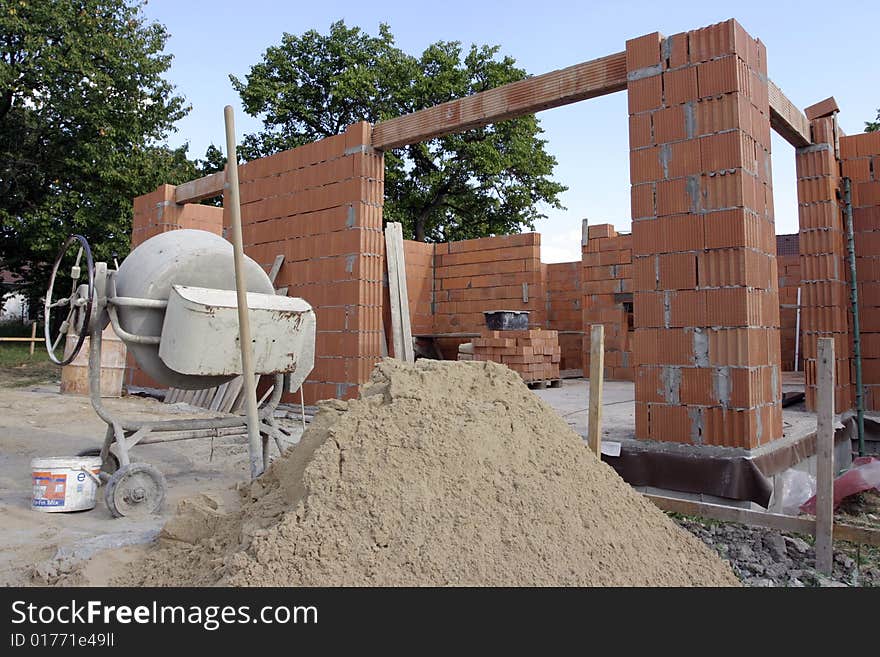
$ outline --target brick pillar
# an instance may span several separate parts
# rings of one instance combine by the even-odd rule
[[[158,187],[155,191],[135,198],[133,202],[133,212],[131,247],[133,249],[148,239],[161,233],[183,228],[205,230],[220,235],[223,228],[223,208],[196,204],[177,204],[174,200],[175,186],[166,184]],[[157,388],[162,387],[141,371],[131,354],[128,354],[125,378],[126,385]]]
[[[733,20],[663,39],[657,32],[627,42],[628,95],[630,122],[636,386],[636,437],[641,439],[754,448],[782,436],[778,289],[770,164],[770,122],[764,45],[750,37],[737,22]]]
[[[363,122],[348,127],[345,133],[245,163],[240,168],[243,233],[246,254],[268,270],[279,253],[287,256],[275,284],[288,287],[288,295],[305,299],[315,309],[317,324],[315,367],[302,387],[307,405],[326,398],[356,398],[359,384],[366,382],[382,350],[382,285],[384,269],[384,240],[382,230],[384,155],[371,147],[371,125]]]
[[[630,342],[629,312],[627,306],[632,296],[632,237],[628,235],[619,235],[611,224],[588,225],[584,219],[582,238],[582,321],[584,333],[582,340],[582,359],[584,372],[589,373],[591,341],[590,325],[603,324],[605,338],[604,377],[609,380],[633,380],[632,356]]]
[[[835,411],[850,409],[852,395],[849,366],[850,346],[848,308],[849,291],[847,282],[846,245],[842,209],[837,198],[839,183],[839,164],[835,152],[835,121],[831,116],[811,120],[813,144],[796,150],[796,163],[799,219],[799,246],[801,261],[801,330],[804,361],[806,406],[815,411],[817,339],[821,337],[835,338],[836,379]]]
[[[852,198],[861,328],[863,381],[866,409],[875,411],[880,410],[880,132],[851,135],[840,138],[840,153],[843,174],[852,180]]]

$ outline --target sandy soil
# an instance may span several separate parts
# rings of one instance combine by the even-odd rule
[[[241,438],[204,439],[135,447],[132,460],[151,463],[165,475],[168,483],[168,497],[161,515],[139,521],[112,518],[103,500],[103,488],[98,491],[98,504],[94,510],[75,513],[40,513],[31,510],[30,460],[37,457],[73,455],[85,448],[100,446],[106,427],[93,411],[88,399],[59,394],[57,384],[50,383],[28,388],[0,388],[0,527],[0,585],[104,585],[125,572],[132,560],[139,557],[144,545],[153,540],[182,499],[205,492],[222,503],[237,504],[234,484],[246,480],[248,469],[247,448]],[[205,415],[203,411],[188,406],[166,405],[151,399],[127,397],[122,399],[105,400],[107,407],[120,416],[143,419],[167,417],[172,413],[181,418]]]
[[[359,400],[324,402],[299,445],[274,462],[266,475],[240,488],[242,503],[238,512],[230,512],[208,495],[188,502],[166,527],[159,542],[121,584],[160,586],[349,586],[502,585],[720,586],[738,584],[728,565],[624,482],[609,466],[597,460],[556,411],[531,392],[516,373],[498,364],[418,361],[413,365],[387,360],[377,365]]]

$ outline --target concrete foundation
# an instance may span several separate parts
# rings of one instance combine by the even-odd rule
[[[643,459],[645,464],[638,472],[637,477],[650,479],[655,475],[666,482],[665,486],[649,485],[631,481],[636,489],[646,493],[745,508],[764,509],[781,512],[781,489],[786,471],[794,470],[816,475],[815,439],[816,415],[806,410],[801,402],[783,410],[783,438],[754,449],[708,445],[695,445],[635,439],[635,391],[632,382],[606,381],[603,390],[603,441],[620,443],[621,457],[603,455],[603,459],[627,478],[627,469],[621,469],[618,458]],[[561,388],[538,390],[534,392],[556,409],[574,431],[586,440],[589,381],[585,379],[564,380]],[[710,488],[705,481],[689,481],[687,471],[690,466],[704,474],[715,472],[721,477],[743,478],[744,484],[730,489],[743,491],[742,495],[727,497],[694,490]],[[852,434],[840,422],[835,449],[835,470],[840,471],[852,463]],[[803,391],[803,384],[796,372],[785,377],[783,388],[786,393]],[[769,498],[764,506],[748,498],[750,488],[764,490],[769,488]],[[670,477],[676,478],[667,472],[660,473],[671,463],[677,468],[684,463],[680,485],[669,484]],[[749,477],[757,478],[757,483],[749,483]]]

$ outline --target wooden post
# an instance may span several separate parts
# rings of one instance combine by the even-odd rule
[[[818,383],[816,448],[817,458],[816,529],[816,567],[820,572],[830,575],[832,571],[833,559],[833,491],[834,466],[833,462],[834,440],[834,343],[832,338],[818,338],[818,347],[817,377]]]
[[[604,368],[604,324],[591,325],[591,342],[590,365],[589,394],[588,437],[588,445],[601,460],[601,428],[602,406],[602,395]]]
[[[36,332],[37,324],[36,320],[33,320],[32,323],[31,337],[30,348],[29,353],[31,357],[33,357],[35,349]]]

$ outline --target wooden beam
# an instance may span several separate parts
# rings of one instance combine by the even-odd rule
[[[175,192],[175,202],[178,204],[193,203],[222,194],[226,181],[226,170],[214,173],[195,180],[184,183],[176,187]]]
[[[816,569],[830,576],[833,565],[833,491],[834,469],[833,461],[834,443],[834,398],[835,394],[834,371],[835,366],[834,343],[833,338],[818,338],[817,376],[818,380],[817,396],[816,469]]]
[[[771,127],[792,145],[799,148],[808,146],[812,143],[811,139],[810,124],[807,118],[784,94],[773,82],[768,80],[768,90],[770,110]]]
[[[812,536],[816,536],[816,523],[811,518],[790,516],[694,501],[647,494],[644,496],[664,511],[766,528]],[[880,530],[867,528],[837,522],[834,526],[834,535],[836,539],[850,541],[856,543],[880,547]]]
[[[601,448],[602,436],[601,431],[602,409],[602,394],[604,374],[604,324],[593,324],[591,330],[590,369],[588,415],[588,446],[600,460],[601,458]]]
[[[626,89],[627,76],[625,51],[509,84],[378,123],[373,127],[372,147],[387,150],[525,115]]]

